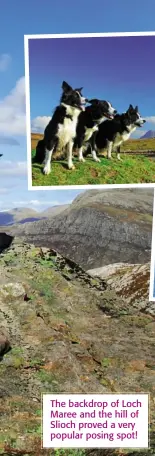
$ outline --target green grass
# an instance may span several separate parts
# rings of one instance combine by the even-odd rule
[[[51,171],[50,175],[44,175],[42,171],[44,166],[33,162],[32,174],[33,178],[32,186],[48,186],[71,185],[84,185],[107,184],[121,184],[144,183],[155,183],[155,160],[141,155],[131,156],[123,154],[121,155],[122,161],[117,161],[115,153],[112,160],[108,160],[107,158],[101,157],[101,162],[99,163],[94,162],[91,158],[86,158],[85,164],[78,162],[77,158],[74,158],[75,170],[68,170],[66,160],[62,160],[52,161]],[[33,149],[33,157],[35,153]]]

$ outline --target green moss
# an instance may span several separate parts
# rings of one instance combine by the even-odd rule
[[[31,367],[40,366],[44,365],[44,363],[41,359],[37,358],[35,359],[34,359],[30,361],[30,365]]]
[[[55,264],[53,260],[51,259],[53,258],[49,258],[47,259],[48,258],[42,259],[38,260],[38,262],[43,266],[49,268],[53,267]]]
[[[121,321],[131,326],[135,326],[140,328],[144,328],[146,326],[152,321],[152,317],[151,316],[147,316],[143,315],[142,316],[134,315],[129,315],[125,317],[121,317]]]
[[[34,280],[30,282],[32,287],[33,287],[33,290],[37,291],[38,294],[43,297],[50,303],[55,300],[55,295],[52,288],[52,278],[50,277],[44,277],[42,273],[42,277],[38,277],[38,280]]]
[[[37,409],[35,412],[36,417],[37,416],[41,416],[41,409]]]
[[[24,364],[24,358],[20,357],[13,357],[12,364],[11,362],[12,367],[17,368],[15,369],[21,368]]]
[[[59,381],[57,381],[55,375],[54,377],[53,373],[45,371],[46,370],[42,369],[36,373],[35,376],[39,379],[43,386],[44,390],[45,391],[49,391],[49,388],[51,392],[59,392]]]
[[[37,435],[41,436],[41,425],[36,425],[35,427],[33,426],[34,427],[29,427],[26,429],[25,430],[25,435],[28,434],[32,434],[34,435],[32,436]]]
[[[101,385],[102,385],[106,387],[109,386],[109,383],[107,379],[103,378],[102,377],[100,381]]]
[[[105,368],[108,367],[110,367],[108,366],[112,363],[111,362],[110,358],[104,358],[101,362],[101,366]]]
[[[13,355],[16,355],[24,353],[24,349],[21,347],[13,347],[11,351],[12,356]]]

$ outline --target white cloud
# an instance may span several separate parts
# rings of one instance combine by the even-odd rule
[[[0,57],[0,72],[5,72],[8,68],[11,62],[11,60],[12,60],[10,55],[8,54],[1,54]]]
[[[138,129],[131,135],[131,140],[133,138],[134,139],[138,139],[142,137],[145,133],[147,133],[148,130],[144,130],[140,128]]]
[[[7,188],[0,188],[0,194],[8,194],[8,192],[9,192]]]
[[[0,100],[0,133],[10,135],[25,135],[26,131],[26,125],[25,102],[25,77],[21,77],[17,82],[15,86],[7,96],[2,100]]]
[[[1,177],[10,176],[23,176],[27,175],[27,163],[26,161],[20,162],[14,162],[7,160],[9,161],[5,161],[1,162],[0,171],[0,175]]]
[[[33,132],[40,132],[42,133],[46,127],[49,122],[51,118],[52,117],[44,116],[39,116],[35,118],[34,118],[31,123],[31,127]]]
[[[155,116],[151,116],[149,117],[144,118],[149,122],[155,124]]]
[[[19,140],[18,142],[15,138],[8,136],[10,137],[2,135],[0,137],[0,145],[5,145],[3,146],[7,145],[16,146],[20,145]]]
[[[29,206],[29,207],[32,206],[43,206],[47,207],[51,206],[49,207],[61,205],[64,203],[58,201],[54,201],[48,202],[48,204],[47,206],[47,202],[38,200],[23,200],[21,201],[15,201],[14,200],[13,205],[24,206],[30,205]]]
[[[10,205],[12,208],[17,207],[19,208],[24,207],[30,208],[37,211],[38,212],[43,212],[43,211],[55,206],[60,206],[64,204],[69,204],[73,201],[66,201],[64,202],[56,200],[48,201],[48,202],[37,200],[23,200],[25,199],[17,201],[17,200],[11,202],[11,205]],[[1,205],[2,207],[2,204]]]
[[[11,210],[9,209],[2,209],[1,211],[0,209],[0,213],[3,212],[7,212]],[[0,204],[2,205],[1,201]]]

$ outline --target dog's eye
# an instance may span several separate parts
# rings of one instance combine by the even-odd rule
[[[75,95],[77,99],[80,99],[81,97],[80,93],[77,91],[75,91]]]

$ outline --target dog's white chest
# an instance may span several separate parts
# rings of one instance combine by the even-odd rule
[[[98,131],[98,126],[95,125],[94,127],[90,128],[86,128],[84,139],[85,142],[89,140],[95,131]]]
[[[67,118],[67,116],[64,120],[63,124],[59,124],[59,126],[57,136],[59,141],[58,144],[58,149],[61,149],[66,146],[68,142],[69,142],[75,137],[76,133],[77,117],[73,117],[73,119]]]
[[[124,132],[121,134],[119,133],[118,132],[114,141],[114,145],[117,146],[118,146],[123,142],[127,141],[129,138],[131,134],[130,132]]]

